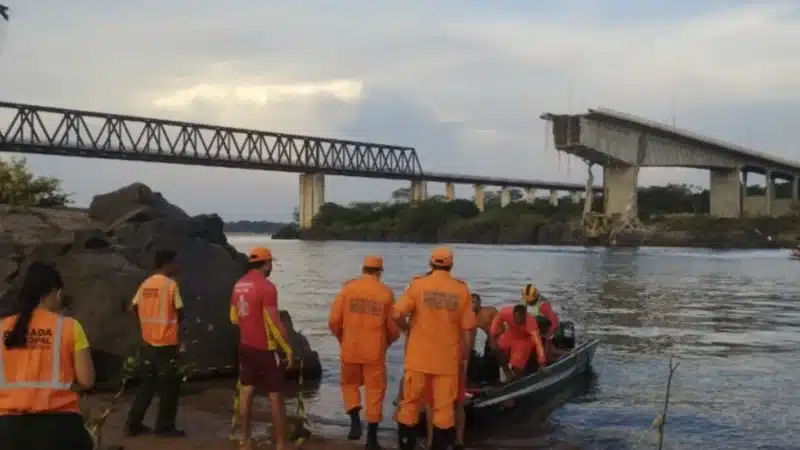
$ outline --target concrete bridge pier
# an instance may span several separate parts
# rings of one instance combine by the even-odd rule
[[[422,180],[413,180],[411,183],[410,199],[412,203],[425,201],[427,198],[427,182]]]
[[[633,166],[607,166],[603,168],[604,210],[605,216],[611,216],[615,214],[625,214],[628,206],[632,204],[632,208],[630,212],[634,216],[638,215],[638,209],[637,205],[638,201],[637,189],[638,181],[638,168]]]
[[[572,192],[570,196],[571,202],[574,204],[579,204],[582,198],[582,194],[579,192]]]
[[[536,192],[537,192],[535,188],[526,188],[525,191],[525,201],[529,203],[535,203],[536,197]]]
[[[324,174],[314,173],[308,173],[299,175],[299,225],[301,229],[307,229],[312,226],[314,217],[319,213],[321,207],[325,202],[325,181]]]
[[[455,192],[455,187],[454,183],[448,182],[445,186],[445,198],[447,201],[451,201],[455,200],[456,197]]]
[[[483,212],[485,207],[484,198],[484,186],[479,184],[474,185],[475,193],[474,200],[475,204],[479,211]]]
[[[775,180],[774,175],[772,171],[767,171],[765,179],[765,215],[771,218],[774,214],[775,186]]]
[[[501,190],[501,197],[500,199],[501,203],[501,207],[507,207],[510,203],[511,205],[511,191],[509,187],[502,187]]]
[[[742,192],[741,171],[738,167],[733,169],[710,169],[710,176],[709,212],[711,216],[726,218],[736,218],[741,216],[742,204]]]
[[[742,177],[742,192],[742,215],[751,217],[756,216],[762,216],[773,217],[787,213],[793,200],[776,198],[775,183],[776,178],[783,178],[787,175],[780,175],[772,171],[766,170],[765,173],[765,195],[747,195],[747,184],[748,172],[744,171]],[[795,177],[791,177],[792,183]],[[793,198],[797,195],[793,193]]]
[[[554,206],[558,206],[558,191],[554,190],[550,190],[549,197],[549,201],[550,205]]]

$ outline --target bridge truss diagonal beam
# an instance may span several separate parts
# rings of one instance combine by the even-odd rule
[[[422,177],[422,169],[415,148],[305,136],[139,117],[4,102],[0,102],[0,151],[110,159],[148,161],[168,163],[296,172],[313,172],[337,175],[395,178]]]

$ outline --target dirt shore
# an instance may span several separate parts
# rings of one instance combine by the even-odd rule
[[[217,387],[207,388],[189,386],[188,392],[182,399],[177,426],[187,432],[189,438],[159,438],[152,436],[144,436],[133,438],[123,438],[123,426],[132,398],[129,394],[121,399],[103,428],[102,444],[104,448],[113,448],[120,445],[126,450],[232,450],[239,448],[236,441],[229,438],[232,409],[232,390]],[[342,439],[335,439],[314,435],[301,446],[291,447],[309,450],[353,450],[363,448],[363,442],[352,443]],[[266,429],[270,420],[266,407],[254,405],[255,413],[253,431],[257,449],[263,450],[275,448],[269,441]],[[111,394],[91,395],[87,403],[94,416],[101,414],[110,403]],[[158,401],[154,401],[145,420],[145,425],[153,425]]]

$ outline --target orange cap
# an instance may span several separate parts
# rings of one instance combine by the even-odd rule
[[[365,256],[363,263],[363,267],[370,269],[383,269],[383,261],[382,257],[378,256]]]
[[[263,262],[270,261],[273,259],[271,251],[269,249],[262,247],[256,247],[251,250],[249,254],[249,262]]]
[[[432,251],[430,259],[430,263],[437,266],[448,267],[453,266],[453,253],[449,248],[445,247],[439,247]]]

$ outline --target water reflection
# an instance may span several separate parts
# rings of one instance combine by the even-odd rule
[[[798,264],[779,251],[715,251],[680,249],[593,249],[542,247],[457,245],[455,273],[483,296],[486,304],[501,305],[517,301],[522,284],[533,281],[552,299],[560,316],[575,321],[581,334],[603,340],[595,358],[596,386],[545,416],[521,416],[505,421],[474,445],[480,448],[654,448],[656,436],[649,426],[660,410],[667,374],[667,354],[674,354],[683,360],[675,378],[667,442],[669,448],[733,449],[738,448],[798,448],[793,437],[800,428],[800,394],[795,387],[800,375],[800,333],[800,290],[796,283]],[[430,246],[403,244],[269,241],[278,261],[273,280],[279,285],[281,305],[291,310],[297,322],[328,367],[323,384],[310,409],[326,432],[342,433],[343,418],[338,382],[338,348],[326,329],[329,304],[342,282],[357,275],[362,257],[373,252],[384,256],[387,269],[384,279],[398,294],[413,275],[424,272]],[[402,359],[402,346],[394,345],[389,354],[391,384],[384,414],[389,419]],[[244,250],[263,241],[237,238],[233,243]]]

